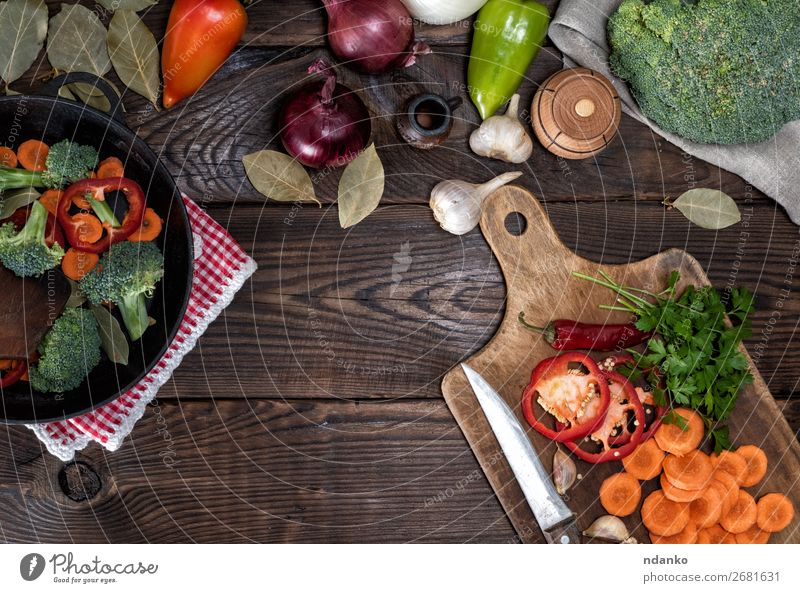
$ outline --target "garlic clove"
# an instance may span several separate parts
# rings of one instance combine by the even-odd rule
[[[527,161],[533,153],[533,142],[518,117],[518,111],[520,96],[515,93],[505,114],[492,116],[484,121],[479,128],[470,135],[470,147],[477,155],[517,164]]]
[[[558,447],[553,457],[553,478],[558,494],[563,496],[572,486],[575,482],[577,478],[577,470],[576,465],[572,458],[566,454]]]
[[[630,536],[627,528],[620,518],[610,515],[604,515],[595,520],[583,534],[588,537],[601,539],[617,543],[633,544],[638,543],[636,539]]]

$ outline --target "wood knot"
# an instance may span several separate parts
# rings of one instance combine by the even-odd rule
[[[76,502],[80,502],[92,499],[98,494],[102,486],[102,482],[99,475],[91,466],[81,461],[66,463],[58,473],[58,480],[60,488],[69,499]]]

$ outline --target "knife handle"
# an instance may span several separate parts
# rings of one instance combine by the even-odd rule
[[[548,530],[543,532],[546,540],[548,544],[581,544],[581,535],[573,518],[572,518]]]

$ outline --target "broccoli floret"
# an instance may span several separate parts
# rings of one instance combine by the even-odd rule
[[[57,267],[64,255],[64,251],[60,245],[54,242],[52,246],[48,247],[45,241],[45,235],[48,212],[42,204],[38,201],[33,204],[28,220],[22,230],[17,232],[13,223],[7,223],[0,227],[0,260],[5,267],[21,277],[38,277],[48,270]]]
[[[677,0],[624,0],[608,22],[611,68],[616,75],[627,81],[643,113],[665,130],[700,143],[730,144],[762,141],[771,137],[787,122],[800,117],[800,14],[796,0],[699,0],[692,2]]]
[[[98,324],[91,312],[82,308],[67,308],[45,335],[38,349],[41,356],[38,362],[30,368],[29,374],[32,387],[39,392],[65,392],[76,388],[81,384],[92,369],[99,363],[101,355],[101,341]]]
[[[46,160],[45,171],[31,171],[0,167],[0,191],[19,188],[34,187],[62,188],[70,184],[87,178],[97,165],[98,159],[97,151],[93,147],[78,144],[68,140],[63,140],[50,147]]]
[[[117,305],[131,340],[138,340],[149,326],[149,318],[147,314],[145,299],[152,294],[156,284],[163,276],[163,256],[157,247],[151,242],[122,242],[113,245],[103,256],[98,265],[79,282],[81,290],[92,304],[111,302]]]

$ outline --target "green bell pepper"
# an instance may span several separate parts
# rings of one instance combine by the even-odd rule
[[[530,0],[489,0],[479,12],[476,20],[468,71],[468,85],[471,98],[483,119],[490,117],[503,105],[508,102],[519,87],[531,63],[538,53],[546,36],[550,19],[548,8],[538,2]]]

